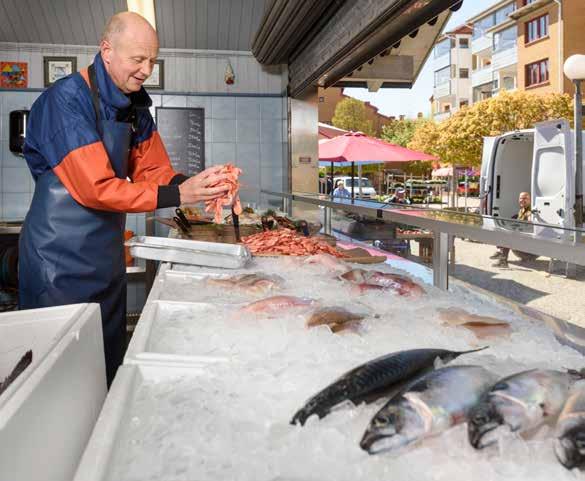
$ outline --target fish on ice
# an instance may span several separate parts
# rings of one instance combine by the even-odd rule
[[[443,363],[447,363],[464,354],[480,351],[484,348],[467,351],[453,351],[442,349],[415,349],[396,352],[376,358],[349,371],[309,399],[293,416],[291,423],[304,425],[307,419],[315,414],[320,418],[324,417],[336,406],[348,400],[356,405],[364,401],[371,402],[382,397],[394,394],[408,383],[434,368],[437,359]]]
[[[583,376],[576,371],[563,371],[540,369],[533,369],[509,376],[498,381],[488,390],[470,414],[468,425],[468,436],[470,444],[478,450],[497,443],[501,436],[505,436],[512,432],[520,434],[531,432],[548,423],[554,422],[560,413],[569,395],[572,383]]]
[[[497,378],[495,374],[480,366],[447,366],[428,373],[398,395],[388,401],[373,417],[360,442],[360,447],[370,454],[376,454],[386,451],[396,453],[411,445],[428,437],[439,434],[456,425],[464,422],[470,410]]]

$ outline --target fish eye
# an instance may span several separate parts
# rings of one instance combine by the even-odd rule
[[[508,388],[508,384],[505,382],[502,382],[495,384],[491,391],[507,390]]]
[[[384,415],[377,415],[374,419],[374,424],[378,426],[383,425],[385,425],[389,423],[389,417],[388,417]]]
[[[474,424],[485,424],[489,422],[489,417],[486,413],[482,412],[478,412],[473,415],[472,420]]]

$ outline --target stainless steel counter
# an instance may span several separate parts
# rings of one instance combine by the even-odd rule
[[[585,265],[585,243],[581,242],[584,232],[560,227],[486,216],[425,208],[421,206],[404,206],[365,200],[333,199],[329,195],[305,193],[281,193],[269,191],[261,191],[266,195],[282,198],[287,202],[298,202],[324,207],[325,227],[330,222],[332,210],[340,210],[430,230],[434,233],[433,265],[434,285],[443,289],[448,289],[448,246],[454,236],[465,238],[492,245],[507,247],[568,262],[574,264]]]

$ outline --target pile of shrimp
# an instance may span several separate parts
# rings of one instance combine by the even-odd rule
[[[229,189],[225,194],[218,198],[211,200],[205,202],[205,212],[214,212],[214,222],[218,224],[222,222],[223,207],[233,205],[234,214],[238,215],[242,213],[242,208],[238,194],[239,186],[238,177],[243,171],[231,164],[227,164],[217,173],[221,174],[225,174],[229,177],[209,187],[214,187],[227,185]]]

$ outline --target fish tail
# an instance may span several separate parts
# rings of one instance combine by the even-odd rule
[[[585,379],[585,368],[582,368],[578,370],[574,369],[568,369],[566,370],[569,376],[575,381]]]
[[[292,425],[300,424],[302,426],[304,425],[307,419],[310,415],[309,411],[308,413],[304,408],[296,412],[290,422],[291,426]]]
[[[456,356],[458,356],[471,353],[482,351],[489,348],[491,346],[483,346],[483,347],[471,350],[461,351],[455,352]]]

